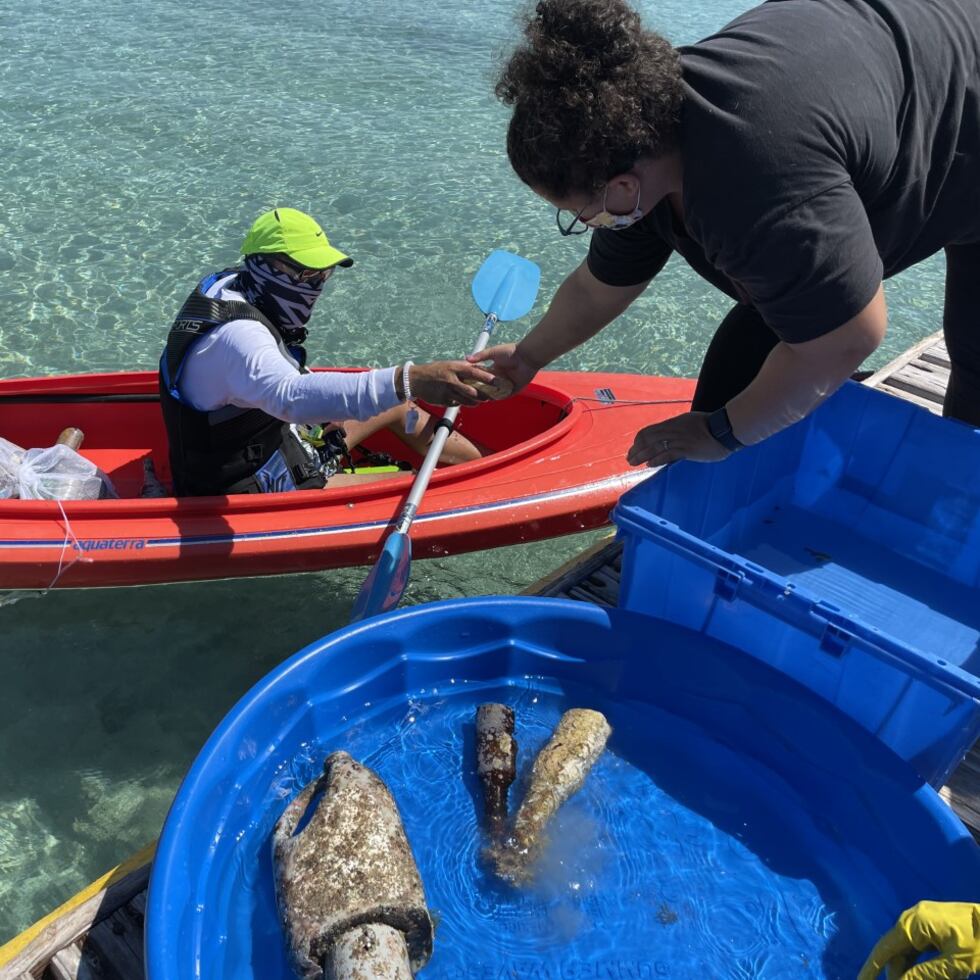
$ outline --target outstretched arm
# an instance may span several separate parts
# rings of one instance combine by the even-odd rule
[[[744,445],[757,443],[805,417],[840,386],[883,339],[887,324],[887,314],[883,290],[880,285],[874,297],[858,315],[836,329],[813,340],[795,344],[780,343],[772,350],[755,379],[726,406],[733,434]],[[676,460],[716,461],[726,457],[730,452],[709,433],[706,412],[690,412],[639,430],[627,458],[631,465],[661,466]]]
[[[780,343],[773,349],[756,378],[744,391],[731,400],[727,406],[734,434],[744,444],[756,443],[805,417],[840,386],[879,345],[885,336],[887,324],[887,311],[883,289],[880,285],[874,297],[858,315],[836,329],[816,339],[796,344]]]
[[[370,419],[398,405],[405,399],[401,366],[361,372],[320,372],[303,374],[283,356],[270,332],[256,321],[242,320],[223,325],[213,333],[209,347],[189,358],[181,385],[182,393],[196,409],[210,411],[230,404],[243,408],[257,408],[285,422],[298,423]],[[410,369],[411,395],[434,404],[476,404],[479,399],[473,382],[493,383],[493,375],[479,367],[461,360],[415,365]]]

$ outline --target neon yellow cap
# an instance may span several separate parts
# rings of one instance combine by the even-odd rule
[[[319,224],[309,215],[291,208],[277,208],[263,214],[254,222],[247,235],[241,249],[242,254],[246,256],[259,253],[282,253],[305,268],[323,269],[337,265],[349,268],[354,262],[344,253],[332,246]]]

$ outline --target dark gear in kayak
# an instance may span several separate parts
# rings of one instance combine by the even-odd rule
[[[284,331],[258,307],[246,302],[212,299],[205,294],[221,279],[237,273],[240,283],[243,270],[230,269],[206,277],[187,298],[171,327],[160,363],[160,397],[168,436],[175,494],[181,496],[237,494],[323,488],[330,470],[329,460],[299,436],[295,427],[260,410],[226,406],[213,411],[201,411],[188,404],[181,396],[179,385],[183,366],[193,347],[210,332],[228,322],[245,319],[258,321],[270,331],[284,356],[302,369],[306,352],[296,340],[307,332],[299,326]]]

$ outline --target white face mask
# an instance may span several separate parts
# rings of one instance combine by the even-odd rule
[[[626,214],[612,214],[606,208],[606,199],[608,192],[608,183],[604,191],[602,207],[600,211],[588,220],[583,220],[579,217],[588,205],[581,209],[567,222],[562,221],[562,210],[559,209],[556,217],[559,230],[565,236],[584,233],[590,229],[604,229],[616,231],[628,228],[644,217],[644,213],[639,206],[641,191],[639,185],[634,209]]]

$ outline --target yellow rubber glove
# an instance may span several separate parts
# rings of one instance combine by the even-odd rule
[[[923,901],[902,913],[895,927],[878,942],[858,976],[858,980],[875,980],[886,967],[888,980],[965,980],[980,970],[980,905],[971,903],[950,903]],[[918,965],[912,965],[921,954],[930,950],[938,951],[936,957]]]

